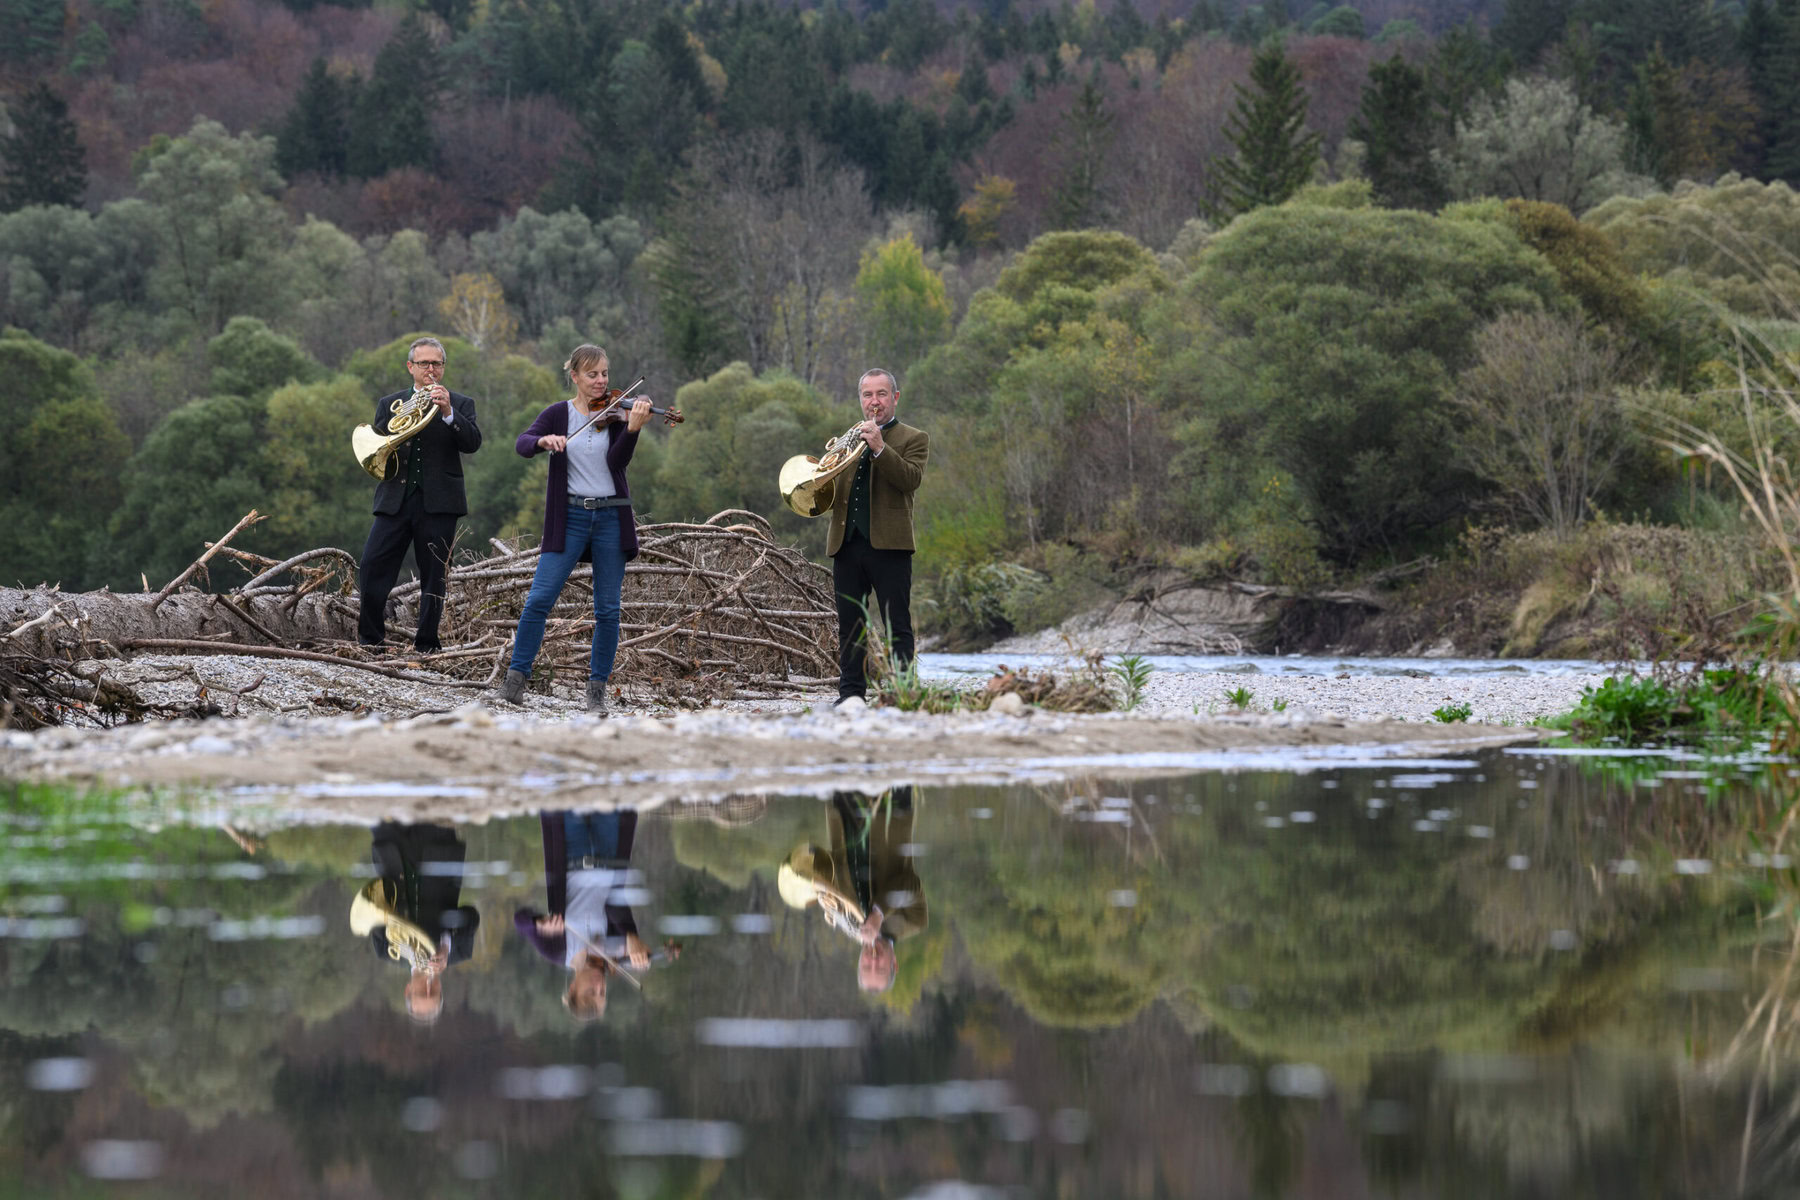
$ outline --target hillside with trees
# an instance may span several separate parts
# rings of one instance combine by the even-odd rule
[[[163,583],[252,506],[272,515],[240,544],[277,557],[326,543],[356,550],[366,529],[369,486],[347,449],[372,396],[399,386],[405,339],[426,330],[450,340],[450,386],[476,396],[491,445],[471,461],[468,540],[534,532],[543,466],[506,454],[505,441],[565,388],[554,366],[581,340],[607,345],[618,375],[683,405],[689,423],[645,440],[633,491],[653,520],[750,507],[816,554],[825,530],[779,510],[775,467],[851,424],[853,379],[872,362],[899,373],[904,413],[935,435],[919,519],[925,625],[964,643],[1044,625],[1145,580],[1242,578],[1305,591],[1406,575],[1418,604],[1463,614],[1451,622],[1414,619],[1391,637],[1518,653],[1653,648],[1659,629],[1695,627],[1754,591],[1761,570],[1719,481],[1688,472],[1664,443],[1696,425],[1747,448],[1772,435],[1735,381],[1791,379],[1800,250],[1799,4],[1773,0],[1720,8],[1704,0],[1366,0],[1358,4],[1182,2],[613,3],[6,0],[0,83],[0,480],[0,582],[134,590]]]

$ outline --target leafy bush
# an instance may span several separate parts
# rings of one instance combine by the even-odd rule
[[[1015,590],[1003,604],[1007,620],[1017,632],[1027,633],[1055,626],[1072,616],[1106,602],[1114,596],[1112,572],[1101,558],[1072,545],[1054,543],[1040,546],[1035,556],[1029,556],[1043,581],[1041,586]]]
[[[1433,710],[1433,715],[1440,723],[1447,723],[1466,722],[1473,714],[1473,707],[1463,701],[1445,705]]]
[[[947,650],[981,644],[1009,635],[1014,628],[1007,612],[1014,606],[1028,606],[1031,597],[1045,588],[1047,581],[1042,574],[1012,562],[988,562],[975,565],[954,564],[920,589],[919,608],[930,630],[943,636]]]
[[[1124,693],[1121,708],[1126,711],[1134,710],[1141,703],[1144,689],[1154,669],[1143,656],[1134,654],[1119,657],[1109,669],[1113,677],[1119,681]]]
[[[1672,680],[1653,677],[1610,677],[1597,688],[1587,688],[1569,718],[1569,732],[1577,741],[1590,743],[1613,739],[1629,744],[1669,740],[1746,739],[1782,710],[1774,685],[1756,668],[1735,666],[1705,670]]]

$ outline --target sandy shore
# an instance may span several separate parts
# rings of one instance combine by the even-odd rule
[[[625,705],[607,721],[583,714],[575,696],[529,696],[523,708],[500,703],[489,693],[421,680],[395,680],[329,665],[218,656],[168,660],[140,659],[119,668],[173,698],[200,687],[239,718],[148,722],[105,729],[69,727],[0,735],[0,777],[136,790],[201,791],[226,802],[237,821],[354,820],[431,817],[473,820],[548,807],[705,801],[748,792],[820,792],[842,787],[875,789],[901,782],[1005,782],[1142,775],[1216,768],[1310,769],[1369,757],[1452,756],[1540,736],[1524,722],[1567,709],[1587,681],[1573,677],[1343,678],[1167,674],[1153,678],[1137,713],[1084,716],[1037,712],[943,716],[829,707],[830,692],[741,700],[688,713]],[[1429,713],[1446,702],[1471,704],[1477,723],[1440,724]],[[1229,705],[1224,694],[1240,686],[1254,693],[1247,711]]]

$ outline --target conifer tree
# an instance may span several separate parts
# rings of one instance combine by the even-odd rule
[[[351,107],[356,87],[355,79],[341,80],[331,74],[324,59],[315,58],[277,135],[276,167],[286,177],[310,171],[340,177],[346,170]]]
[[[1216,219],[1226,219],[1256,208],[1284,202],[1310,180],[1319,158],[1320,135],[1305,129],[1307,102],[1296,67],[1286,59],[1281,43],[1272,41],[1256,54],[1250,70],[1251,88],[1237,83],[1235,109],[1227,119],[1227,134],[1237,151],[1232,158],[1213,160],[1207,208]]]
[[[1091,77],[1083,86],[1066,117],[1056,140],[1065,157],[1063,172],[1052,202],[1052,218],[1057,229],[1079,229],[1090,225],[1098,216],[1103,200],[1102,182],[1105,156],[1110,146],[1113,117],[1106,109],[1104,95]]]
[[[1632,140],[1634,165],[1666,187],[1683,178],[1689,178],[1704,167],[1704,155],[1693,105],[1682,85],[1680,74],[1658,44],[1636,71],[1636,80],[1630,95],[1627,124]]]
[[[1764,153],[1763,177],[1800,184],[1800,3],[1795,0],[1751,0],[1743,26],[1741,46],[1748,64],[1752,90],[1762,117],[1757,129]]]
[[[378,54],[371,77],[360,90],[345,154],[348,173],[370,179],[397,168],[411,166],[432,169],[438,155],[431,117],[439,90],[437,53],[424,26],[416,14],[407,16]]]
[[[25,94],[11,112],[12,134],[0,139],[0,211],[10,212],[32,205],[80,205],[86,185],[85,155],[64,100],[41,81]]]
[[[1386,62],[1372,65],[1357,114],[1348,132],[1365,146],[1365,168],[1377,200],[1386,207],[1434,211],[1448,198],[1440,173],[1432,157],[1435,124],[1428,81],[1424,71],[1409,65],[1397,54]]]

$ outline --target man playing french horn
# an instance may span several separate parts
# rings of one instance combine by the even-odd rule
[[[378,652],[386,645],[385,608],[410,545],[422,585],[414,647],[424,654],[440,649],[439,634],[448,564],[457,518],[468,512],[461,455],[476,453],[482,442],[473,398],[450,391],[442,383],[448,356],[436,338],[422,337],[411,344],[405,366],[415,386],[376,399],[373,429],[383,437],[423,421],[422,426],[393,451],[392,461],[374,494],[374,521],[360,561],[358,639],[364,647]]]
[[[858,399],[865,419],[854,431],[868,446],[857,467],[836,485],[826,550],[833,560],[833,584],[837,599],[840,671],[837,705],[863,699],[866,687],[866,616],[872,615],[886,625],[895,666],[905,668],[914,658],[914,637],[910,611],[912,560],[914,551],[913,502],[928,458],[929,435],[897,419],[899,387],[891,371],[873,367],[858,380]],[[865,603],[872,592],[875,603],[872,610]]]

